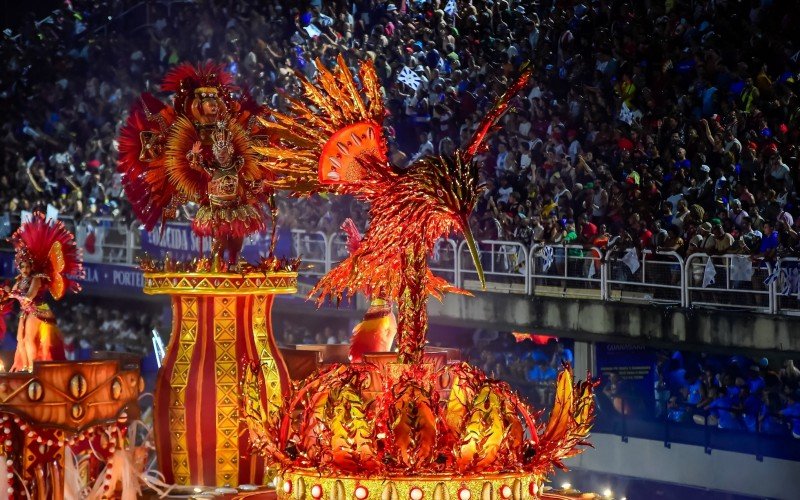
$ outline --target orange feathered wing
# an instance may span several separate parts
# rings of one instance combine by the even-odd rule
[[[191,121],[186,117],[180,116],[175,121],[167,138],[164,163],[165,167],[166,177],[171,185],[190,200],[199,202],[206,195],[208,183],[210,177],[201,167],[196,168],[192,166],[187,158],[187,154],[191,151],[195,143],[200,141],[199,133]],[[211,152],[207,148],[203,152],[206,162],[212,162]]]
[[[388,165],[386,140],[382,130],[382,125],[385,114],[379,79],[371,62],[362,62],[359,72],[360,89],[340,54],[334,71],[328,70],[321,61],[316,61],[319,69],[316,85],[298,73],[303,90],[302,98],[285,97],[289,102],[289,113],[271,112],[268,118],[261,116],[260,120],[270,137],[274,138],[272,144],[256,146],[255,150],[262,156],[260,161],[276,178],[268,182],[272,187],[303,193],[335,191],[338,184],[357,182],[363,177],[364,162],[368,159],[378,159],[369,166],[377,168]]]
[[[52,270],[51,275],[50,290],[51,294],[56,300],[60,300],[63,296],[65,292],[65,282],[62,274],[65,267],[64,255],[62,249],[61,242],[57,241],[52,245],[48,255]]]

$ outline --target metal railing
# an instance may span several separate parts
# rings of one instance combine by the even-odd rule
[[[579,245],[544,245],[536,244],[530,249],[529,260],[532,264],[530,272],[531,280],[531,287],[528,292],[535,295],[548,296],[582,298],[605,299],[605,288],[603,284],[603,255],[601,250],[595,247],[585,248]]]
[[[527,268],[528,258],[528,249],[520,242],[487,240],[479,242],[479,255],[486,279],[486,287],[488,291],[530,294],[530,274]],[[460,266],[458,271],[460,287],[466,290],[481,290],[476,268],[472,259],[465,241],[459,243],[457,255]]]
[[[686,307],[704,307],[728,310],[747,310],[765,313],[800,316],[800,257],[783,257],[772,263],[753,259],[748,255],[709,256],[705,254],[694,254],[684,258],[676,253],[627,250],[605,250],[592,246],[534,244],[530,249],[522,243],[514,241],[489,240],[479,242],[480,258],[490,292],[656,304]],[[139,226],[104,217],[86,218],[78,222],[65,216],[62,221],[75,233],[78,245],[83,249],[86,261],[133,266],[142,253]],[[327,234],[323,232],[292,229],[292,252],[310,266],[302,272],[309,276],[322,276],[348,255],[345,233]],[[477,273],[465,242],[441,238],[428,258],[432,272],[461,288],[480,291]],[[9,220],[12,228],[18,226],[19,218],[12,215]]]
[[[305,274],[313,276],[322,276],[329,271],[331,267],[330,262],[331,245],[328,237],[323,231],[315,231],[311,232],[299,229],[292,229],[292,248],[295,255],[301,257],[306,269]]]
[[[767,313],[774,312],[774,286],[766,280],[772,273],[772,265],[763,261],[753,261],[749,255],[733,255],[711,256],[701,253],[688,256],[684,268],[687,305],[705,307],[747,309]]]
[[[675,252],[654,252],[645,250],[641,261],[636,260],[634,265],[625,255],[626,251],[611,251],[606,257],[606,261],[603,267],[604,271],[607,299],[616,301],[650,303],[685,306],[685,283],[683,270],[685,265],[684,259]]]
[[[775,305],[775,312],[788,315],[800,315],[800,258],[796,257],[784,257],[779,260],[777,267],[777,274],[775,284],[775,293],[774,297]]]
[[[347,246],[347,236],[343,233],[335,233],[328,236],[329,245],[328,246],[328,271],[333,266],[346,259],[349,254]]]
[[[455,240],[449,239],[439,239],[435,245],[432,254],[429,258],[429,265],[432,272],[436,275],[441,277],[451,283],[456,284],[460,283],[458,243]]]

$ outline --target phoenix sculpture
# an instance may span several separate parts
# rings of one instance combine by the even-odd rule
[[[485,278],[468,219],[484,187],[474,158],[484,148],[487,135],[508,108],[510,99],[528,83],[531,71],[524,71],[482,121],[467,145],[450,156],[426,156],[404,169],[392,164],[387,155],[387,142],[382,125],[386,113],[378,77],[371,62],[361,64],[358,76],[362,89],[357,86],[353,75],[341,56],[333,72],[318,61],[319,72],[316,84],[298,74],[304,93],[301,99],[289,98],[290,108],[286,115],[275,111],[261,121],[268,134],[278,139],[268,146],[254,146],[274,178],[266,183],[275,188],[311,193],[324,191],[350,195],[369,204],[370,225],[364,236],[346,259],[321,279],[312,292],[320,301],[327,297],[338,299],[361,292],[372,298],[398,303],[398,345],[401,359],[406,362],[418,361],[424,346],[427,321],[424,298],[429,294],[439,298],[446,292],[465,293],[430,272],[427,260],[439,238],[455,233],[462,234],[467,244],[481,284],[485,286]]]
[[[276,412],[258,407],[256,397],[247,399],[243,410],[255,444],[280,471],[284,483],[278,494],[282,499],[311,480],[313,498],[335,491],[333,498],[346,498],[344,488],[352,487],[355,498],[365,498],[368,488],[382,488],[385,498],[435,498],[441,488],[485,489],[491,476],[499,486],[510,477],[516,478],[508,493],[525,482],[535,498],[545,475],[564,458],[580,452],[594,420],[593,381],[574,383],[569,367],[559,375],[554,406],[547,425],[536,423],[540,413],[531,410],[506,383],[492,379],[465,363],[436,366],[425,359],[428,296],[440,297],[446,292],[462,292],[431,273],[427,260],[439,238],[459,232],[466,240],[480,282],[486,286],[479,255],[468,221],[483,187],[475,157],[484,147],[488,133],[506,111],[513,96],[526,86],[532,71],[524,70],[482,120],[469,142],[450,156],[424,157],[404,169],[390,163],[383,127],[385,113],[380,84],[371,62],[361,63],[357,81],[341,56],[332,71],[317,60],[318,75],[315,83],[298,74],[304,93],[299,98],[287,97],[290,106],[285,114],[275,111],[260,119],[272,142],[253,147],[272,176],[265,183],[274,189],[292,190],[299,194],[321,192],[350,195],[369,204],[369,227],[362,237],[347,223],[350,255],[318,282],[311,296],[338,299],[361,292],[372,299],[372,307],[353,335],[358,355],[388,344],[383,317],[387,303],[397,303],[397,363],[383,366],[367,363],[331,365],[299,384]],[[439,482],[457,473],[463,482]],[[467,500],[471,493],[452,490],[452,494]],[[252,380],[243,380],[243,385],[258,393]],[[442,475],[426,480],[424,474]]]

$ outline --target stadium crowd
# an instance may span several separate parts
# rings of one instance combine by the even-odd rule
[[[653,370],[654,379],[652,399],[640,393],[616,372],[610,372],[602,387],[601,407],[607,411],[634,417],[655,418],[677,423],[707,425],[721,429],[800,438],[800,371],[791,359],[772,364],[767,358],[753,359],[742,355],[724,356],[701,353],[675,351],[660,353]],[[649,410],[647,401],[654,401],[654,406]]]
[[[180,61],[220,60],[259,101],[285,110],[286,96],[298,93],[296,70],[313,79],[317,62],[330,66],[340,52],[350,64],[372,58],[385,87],[391,160],[402,168],[425,154],[447,154],[465,142],[488,108],[526,62],[536,68],[533,82],[517,99],[481,159],[487,188],[479,201],[473,222],[478,239],[509,239],[525,243],[576,244],[714,254],[741,253],[770,259],[800,251],[800,128],[800,11],[793,0],[540,0],[536,2],[513,0],[368,0],[141,2],[131,0],[74,0],[42,20],[29,16],[22,25],[3,31],[0,52],[5,63],[0,73],[0,162],[0,214],[54,207],[78,221],[106,215],[130,224],[134,221],[116,169],[116,135],[132,103],[142,91],[158,92],[158,80]],[[655,392],[657,416],[687,422],[698,417],[719,427],[782,432],[787,429],[770,416],[789,411],[795,437],[800,436],[800,370],[789,364],[777,371],[757,363],[691,365],[671,358],[661,366]],[[155,317],[133,317],[121,310],[77,305],[57,313],[71,349],[139,350],[149,348],[151,328],[166,332]],[[472,359],[487,372],[529,388],[533,403],[546,401],[545,387],[566,355],[563,347],[521,350],[509,341],[506,350],[475,349]],[[279,200],[284,225],[335,232],[346,216],[366,226],[366,210],[349,198],[316,198],[307,201]],[[332,343],[347,340],[346,328],[320,331],[287,325],[278,333],[284,343]],[[404,67],[415,73],[413,86],[397,80]]]
[[[67,359],[88,359],[94,351],[128,352],[145,358],[153,351],[151,333],[155,328],[166,340],[169,331],[159,314],[157,309],[141,307],[134,313],[131,309],[120,306],[118,302],[81,297],[68,299],[54,303],[53,307],[64,342]],[[16,347],[16,338],[18,315],[18,307],[17,312],[0,318],[5,324],[4,336],[0,336],[0,348],[5,351],[13,351]]]
[[[132,102],[142,90],[158,91],[158,79],[176,62],[209,59],[221,61],[260,100],[280,109],[287,105],[282,93],[298,91],[294,70],[313,78],[317,59],[330,66],[339,52],[352,64],[363,58],[373,59],[385,86],[392,161],[402,166],[427,153],[447,153],[464,142],[483,114],[524,62],[535,65],[535,81],[515,102],[483,160],[488,189],[477,207],[475,225],[481,238],[606,245],[609,240],[627,246],[684,252],[745,253],[771,258],[798,250],[800,221],[797,197],[799,98],[797,12],[790,0],[742,2],[710,1],[541,0],[403,1],[371,0],[287,2],[142,2],[107,0],[96,2],[73,1],[41,21],[31,18],[3,35],[0,104],[3,113],[0,212],[44,207],[48,201],[76,220],[101,214],[132,221],[115,168],[115,136]],[[317,200],[309,206],[284,202],[284,220],[332,231],[354,210],[349,200]],[[413,86],[397,80],[406,66],[416,74]],[[364,227],[363,210],[357,210],[357,221]]]
[[[480,329],[473,332],[471,347],[463,349],[464,356],[470,363],[496,378],[507,382],[524,396],[532,404],[537,407],[549,407],[552,403],[557,375],[563,364],[574,365],[573,342],[546,336],[534,336],[534,340],[517,341],[513,333]],[[452,346],[452,339],[448,344]]]

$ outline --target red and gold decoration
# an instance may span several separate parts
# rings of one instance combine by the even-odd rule
[[[264,458],[249,455],[250,442],[239,414],[239,381],[245,369],[256,365],[261,389],[254,397],[269,411],[276,411],[288,386],[288,374],[274,342],[271,324],[271,309],[275,295],[296,293],[297,262],[285,262],[273,257],[276,217],[271,173],[259,159],[254,147],[269,142],[266,129],[256,117],[268,113],[233,83],[232,77],[215,64],[180,65],[165,76],[160,90],[174,94],[171,106],[145,93],[133,108],[119,139],[119,169],[123,174],[123,184],[134,210],[148,230],[171,218],[182,204],[191,201],[200,206],[191,224],[196,235],[212,237],[211,258],[202,255],[190,262],[143,260],[145,293],[171,295],[173,310],[172,334],[157,382],[154,406],[154,425],[159,466],[168,484],[234,486],[243,483],[266,484]],[[254,264],[238,260],[244,237],[265,229],[265,206],[271,211],[273,235],[267,257]]]
[[[364,236],[350,246],[350,255],[319,281],[311,295],[337,300],[361,292],[371,298],[398,304],[397,349],[393,362],[377,362],[359,346],[352,346],[362,363],[329,365],[294,387],[277,414],[257,400],[263,389],[258,370],[247,371],[242,381],[243,409],[255,447],[278,469],[277,494],[280,499],[354,498],[468,500],[539,498],[546,475],[584,447],[594,418],[593,381],[575,383],[568,366],[558,376],[555,402],[546,425],[505,383],[490,378],[466,364],[435,364],[425,354],[428,296],[457,290],[430,271],[427,260],[438,238],[459,232],[466,238],[480,281],[484,281],[480,258],[467,221],[483,188],[474,156],[485,146],[486,135],[507,109],[513,96],[527,85],[531,71],[525,71],[486,116],[467,146],[450,157],[424,157],[403,170],[389,163],[381,124],[385,113],[377,75],[370,61],[360,65],[358,86],[342,57],[332,72],[318,62],[319,76],[314,84],[298,74],[304,90],[303,98],[292,100],[288,113],[259,118],[274,142],[253,147],[274,177],[266,181],[272,187],[310,193],[321,191],[351,195],[369,204],[370,225]],[[383,316],[387,304],[373,302],[361,332],[355,332],[354,343],[382,346],[386,329],[366,324]]]
[[[242,398],[239,381],[251,365],[257,368],[251,375],[258,380],[259,390],[249,396],[269,411],[277,411],[288,388],[288,373],[278,353],[272,332],[271,311],[275,295],[296,293],[296,275],[295,270],[254,271],[243,274],[158,270],[148,261],[144,276],[146,294],[166,294],[172,297],[173,329],[156,385],[154,408],[154,420],[159,468],[168,484],[234,486],[241,484],[263,484],[267,482],[264,459],[249,453],[251,445],[245,424],[240,418],[239,403]],[[276,267],[275,263],[266,263],[265,268]],[[283,263],[283,269],[297,266]],[[166,267],[187,268],[177,264]]]
[[[134,498],[139,489],[138,481],[127,483],[127,492],[119,478],[124,471],[138,477],[135,468],[123,451],[129,423],[138,416],[138,397],[143,387],[137,363],[132,366],[119,360],[97,359],[89,361],[36,363],[31,373],[0,373],[0,431],[3,441],[0,468],[6,470],[7,485],[3,488],[9,498],[35,499],[104,498]]]
[[[0,310],[4,314],[10,312],[15,299],[20,305],[20,315],[17,334],[17,347],[10,371],[31,371],[35,361],[65,360],[65,355],[63,339],[56,323],[56,318],[45,300],[48,293],[56,300],[60,300],[67,291],[79,291],[79,285],[73,280],[82,277],[82,261],[73,236],[60,221],[48,221],[41,212],[37,212],[13,234],[11,239],[15,250],[15,263],[19,272],[12,287],[0,290]]]
[[[269,171],[256,161],[253,146],[266,141],[265,131],[255,116],[266,112],[245,93],[233,85],[231,75],[222,70],[221,66],[210,64],[195,66],[183,64],[171,71],[163,80],[160,90],[173,93],[173,105],[166,104],[145,92],[131,110],[127,123],[120,132],[118,169],[123,175],[123,186],[134,211],[148,230],[175,216],[177,209],[189,200],[200,205],[191,226],[197,235],[211,237],[214,270],[221,270],[224,266],[236,268],[243,240],[247,236],[265,229],[263,205],[269,205],[272,217],[274,246],[275,212],[272,191],[265,183],[270,177]]]
[[[212,236],[212,256],[185,263],[144,261],[145,293],[172,296],[173,330],[156,388],[154,414],[158,460],[166,481],[186,485],[234,486],[245,483],[266,484],[267,466],[277,469],[277,494],[280,499],[346,499],[472,500],[542,498],[545,477],[584,447],[594,418],[593,381],[575,382],[568,366],[559,374],[555,402],[546,423],[507,386],[464,363],[447,363],[447,353],[426,352],[427,299],[449,292],[464,293],[431,272],[427,260],[439,238],[453,234],[464,236],[481,283],[485,279],[468,219],[483,188],[475,159],[491,130],[532,75],[526,69],[483,119],[469,143],[451,156],[422,158],[403,170],[390,163],[383,131],[384,106],[379,80],[370,61],[360,65],[357,82],[341,55],[333,71],[320,62],[315,83],[298,74],[304,94],[299,98],[288,97],[288,112],[260,109],[239,93],[217,65],[180,66],[166,77],[161,89],[175,93],[172,107],[144,94],[120,137],[120,167],[135,210],[149,229],[189,199],[201,206],[192,224],[197,234]],[[364,293],[372,303],[362,323],[354,329],[350,363],[331,364],[292,386],[271,332],[270,313],[275,294],[296,292],[297,261],[283,262],[270,255],[255,265],[237,261],[242,237],[263,228],[262,206],[278,188],[299,196],[322,192],[351,195],[369,205],[370,224],[363,237],[352,222],[347,224],[349,256],[321,279],[312,292],[320,302]],[[390,350],[396,332],[398,352],[374,353]]]
[[[397,322],[393,312],[392,303],[379,296],[371,295],[370,305],[361,322],[354,327],[352,333],[349,358],[351,362],[361,362],[365,353],[385,352],[390,350],[397,332]],[[346,236],[347,248],[351,254],[357,251],[363,238],[352,219],[347,218],[341,227]]]

